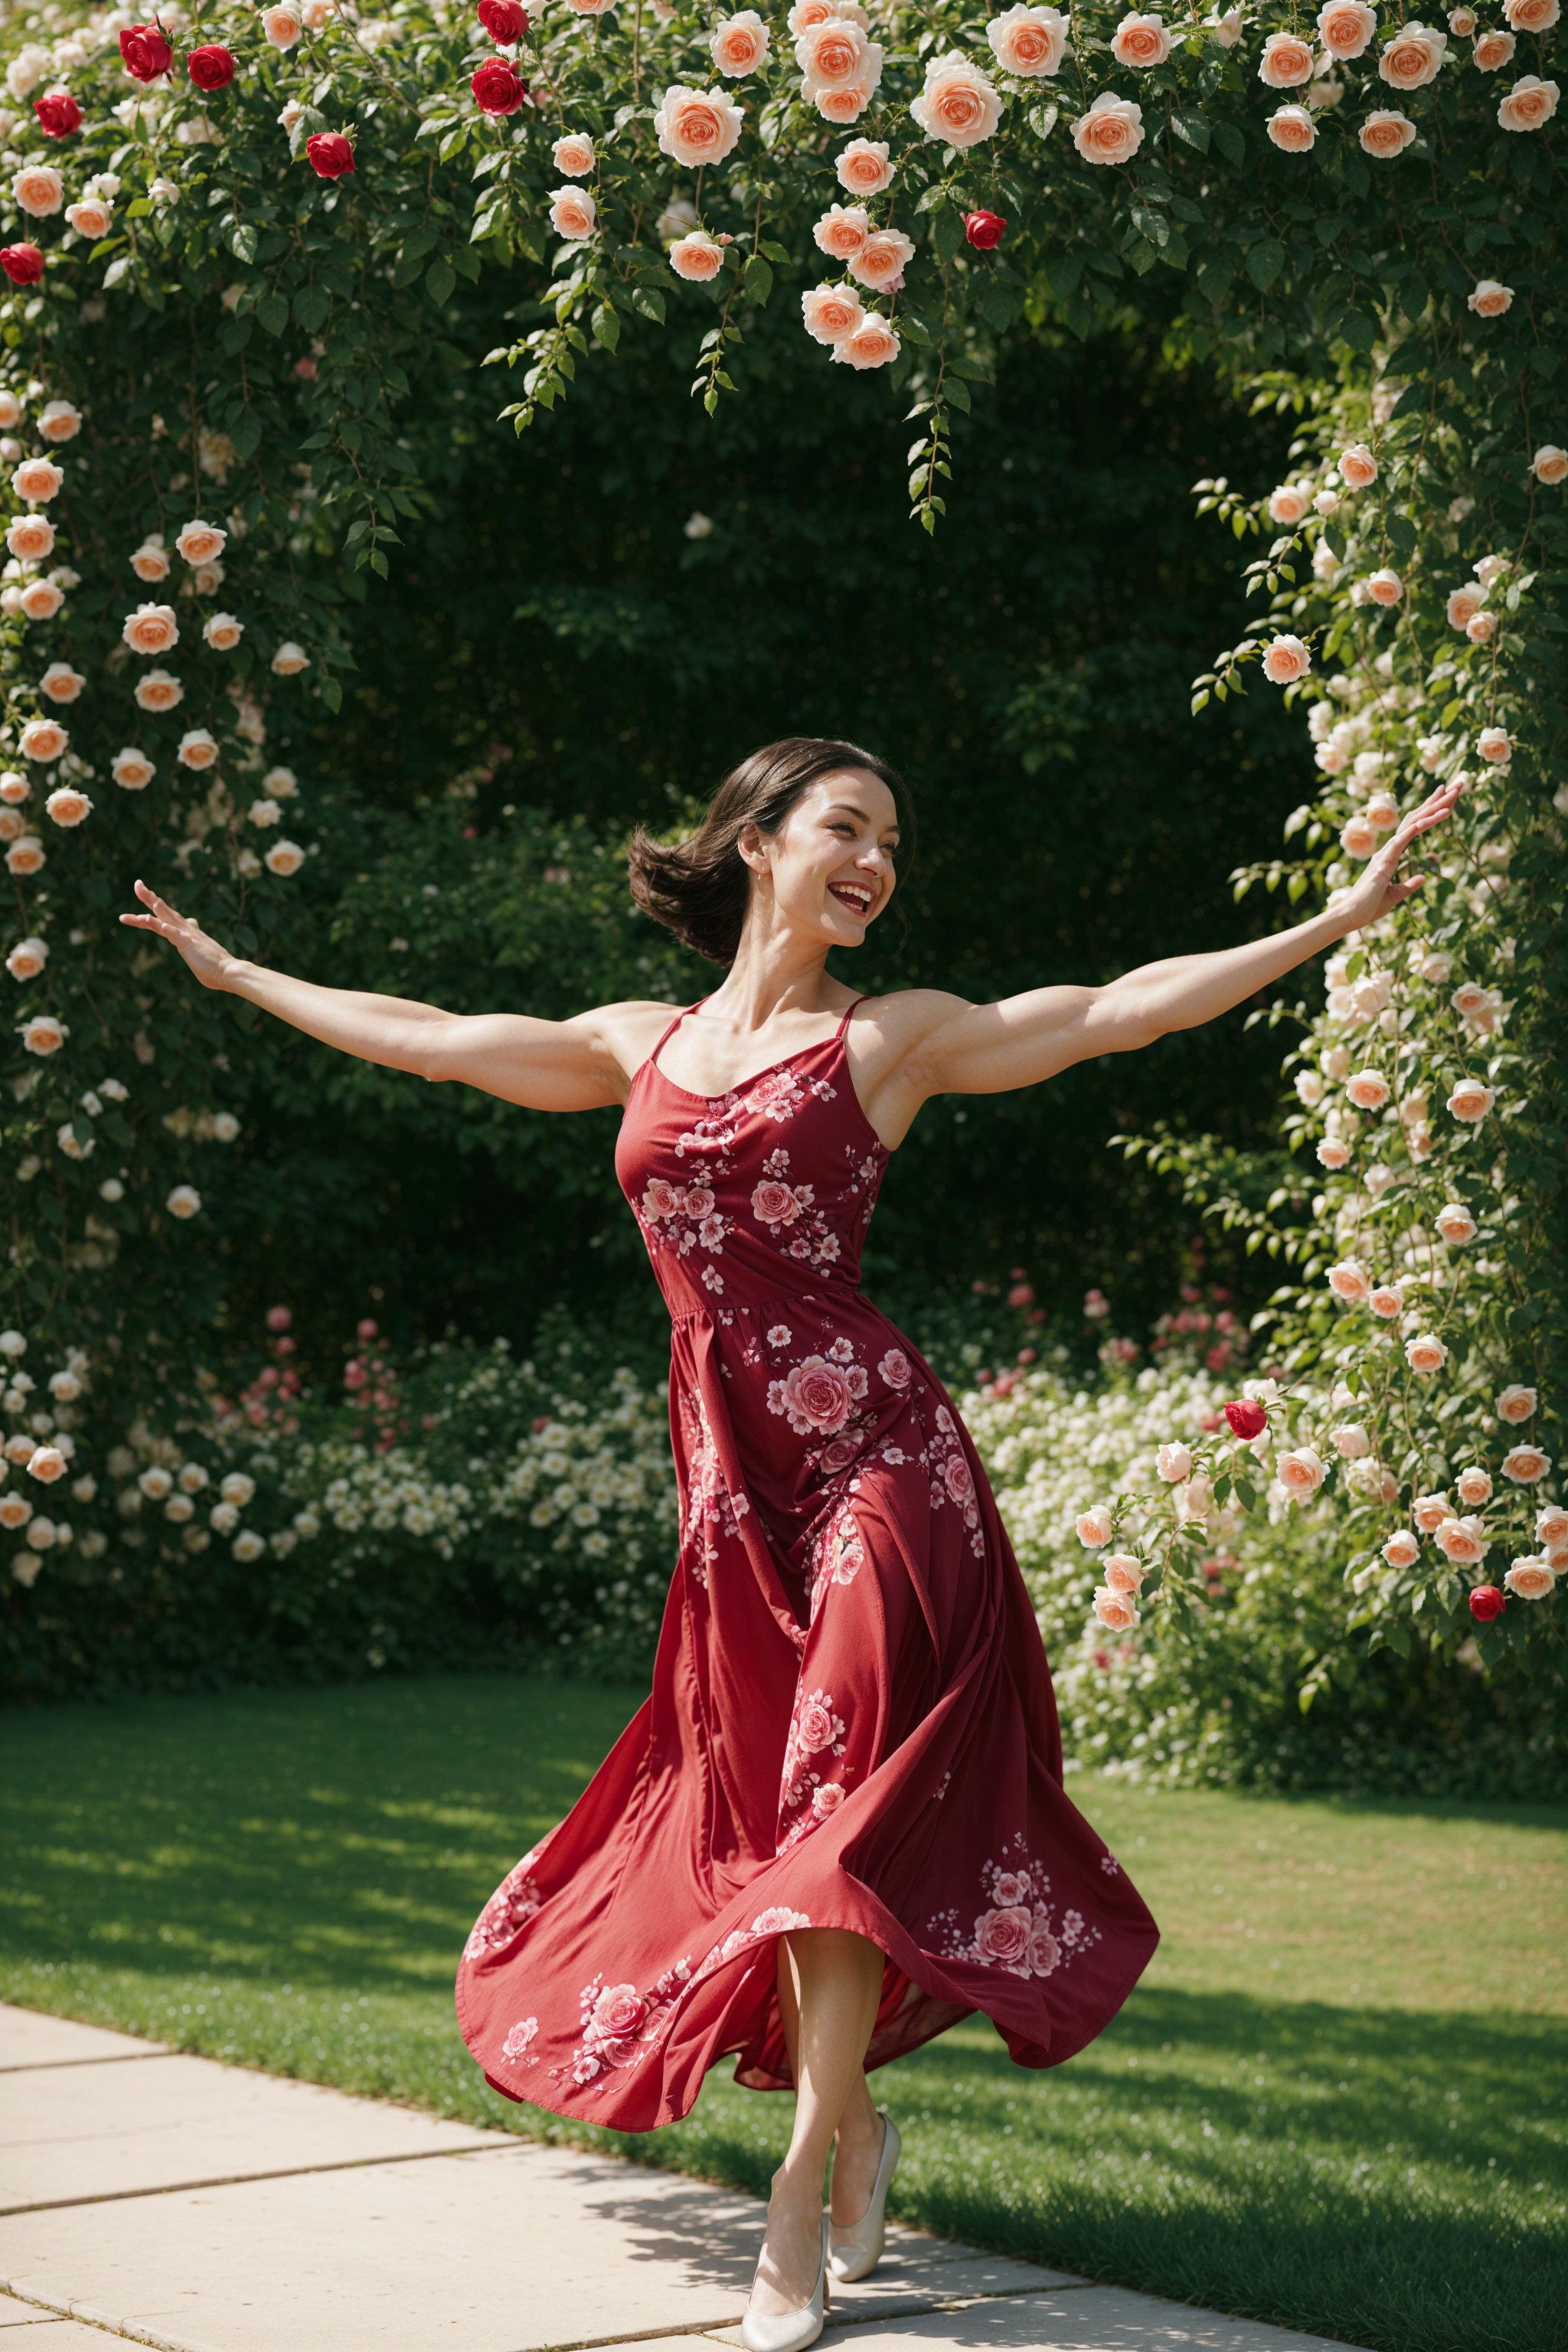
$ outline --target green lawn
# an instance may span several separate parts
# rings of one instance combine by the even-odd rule
[[[1125,1860],[1164,1928],[1157,1959],[1111,2029],[1070,2063],[1042,2074],[1012,2068],[989,2026],[965,2024],[878,2078],[907,2136],[895,2204],[904,2218],[1084,2273],[1394,2352],[1544,2352],[1568,2342],[1563,1811],[1150,1793],[1080,1778],[1072,1793]],[[575,2129],[489,2093],[459,2040],[449,1998],[454,1962],[472,1916],[507,1866],[563,1811],[635,1704],[627,1692],[492,1676],[58,1708],[0,1719],[0,1997],[166,2040],[182,2047],[525,2132],[619,2146],[645,2160],[761,2189],[784,2143],[788,2103],[742,2092],[716,2074],[687,2123],[646,2140]]]

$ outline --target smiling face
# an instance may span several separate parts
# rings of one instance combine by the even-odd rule
[[[900,838],[897,805],[889,786],[864,770],[847,769],[814,782],[793,806],[776,833],[766,835],[753,825],[742,834],[738,846],[753,876],[752,913],[765,902],[773,924],[827,946],[859,946],[869,924],[888,907],[896,885],[894,860]]]

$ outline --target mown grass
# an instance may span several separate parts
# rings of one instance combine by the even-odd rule
[[[1151,1792],[1079,1779],[1071,1791],[1126,1862],[1164,1929],[1155,1963],[1110,2029],[1070,2063],[1037,2075],[1012,2067],[989,2025],[969,2021],[878,2079],[907,2134],[895,2204],[904,2218],[1068,2269],[1392,2352],[1549,2352],[1568,2342],[1568,2101],[1563,1811]],[[572,2127],[489,2093],[459,2041],[449,1997],[457,1954],[474,1913],[505,1869],[568,1805],[636,1702],[624,1691],[492,1676],[63,1707],[0,1719],[0,1997],[158,2038],[181,2047],[549,2138],[570,2138],[759,2190],[787,2132],[787,2101],[743,2093],[716,2073],[686,2124],[639,2140]]]

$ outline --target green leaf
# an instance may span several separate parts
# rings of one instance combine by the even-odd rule
[[[456,274],[450,264],[442,257],[431,263],[424,277],[426,289],[437,307],[444,306],[450,298],[456,283]]]
[[[666,318],[666,301],[664,293],[657,289],[642,286],[631,288],[627,296],[628,304],[637,314],[662,325]]]
[[[773,283],[773,271],[769,262],[758,254],[753,254],[745,263],[742,276],[744,290],[747,298],[760,306],[766,303]]]
[[[1044,140],[1049,136],[1058,121],[1059,110],[1057,105],[1041,103],[1030,108],[1026,119],[1037,138]]]
[[[1352,350],[1364,353],[1370,352],[1377,341],[1378,322],[1374,315],[1360,310],[1352,310],[1345,313],[1338,328],[1339,336]]]
[[[295,295],[293,308],[295,319],[307,332],[314,334],[325,324],[330,307],[330,299],[324,288],[311,285],[300,289]]]
[[[255,316],[266,332],[275,338],[281,335],[288,322],[289,312],[287,303],[280,293],[270,289],[259,298],[254,307]]]
[[[247,266],[256,262],[259,232],[254,224],[239,223],[233,226],[229,231],[227,240],[230,250],[237,260]]]
[[[1256,287],[1265,292],[1276,283],[1284,268],[1286,254],[1283,245],[1272,238],[1261,238],[1253,243],[1247,250],[1246,257],[1247,274]]]
[[[944,394],[952,406],[966,415],[972,412],[972,397],[967,385],[961,377],[950,376],[944,385]]]
[[[262,425],[260,417],[253,412],[244,416],[233,428],[230,436],[237,457],[242,461],[247,460],[254,453],[261,439]]]
[[[949,207],[937,214],[932,227],[932,245],[940,259],[944,262],[951,261],[965,242],[963,220],[957,210]]]
[[[1385,534],[1390,542],[1397,549],[1405,553],[1413,552],[1418,542],[1418,534],[1415,525],[1406,516],[1393,514],[1386,519]]]
[[[1213,144],[1228,162],[1239,168],[1245,160],[1246,147],[1244,136],[1238,128],[1228,122],[1221,121],[1213,123],[1211,132]]]
[[[606,350],[615,351],[618,343],[620,332],[620,320],[615,309],[606,302],[601,302],[593,313],[592,329],[595,340]]]
[[[1200,153],[1207,153],[1210,145],[1211,132],[1209,124],[1200,117],[1194,114],[1176,112],[1172,116],[1172,127],[1177,138]]]

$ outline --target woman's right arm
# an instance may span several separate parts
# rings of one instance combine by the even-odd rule
[[[671,1008],[652,1003],[612,1004],[558,1022],[518,1014],[458,1015],[416,1001],[317,985],[235,957],[138,880],[134,889],[144,911],[120,917],[124,925],[168,939],[203,986],[243,998],[330,1046],[363,1059],[437,1081],[458,1081],[525,1107],[555,1111],[583,1110],[624,1101],[630,1076],[653,1045]]]

